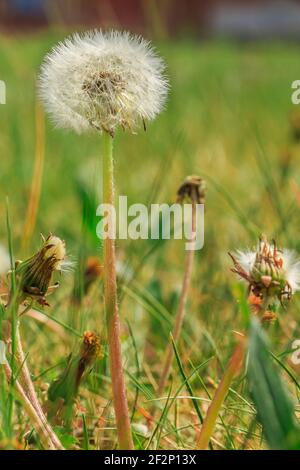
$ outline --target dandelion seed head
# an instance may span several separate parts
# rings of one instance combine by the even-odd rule
[[[236,255],[232,257],[234,263],[234,267],[233,271],[241,278],[249,284],[250,291],[256,295],[262,297],[285,299],[289,300],[294,293],[300,289],[300,260],[296,252],[288,249],[278,249],[275,242],[269,243],[265,237],[261,237],[256,250],[237,251]]]
[[[254,251],[246,251],[244,252],[240,250],[238,251],[237,252],[237,259],[239,263],[246,272],[250,272],[252,269],[255,262],[256,256],[256,252]]]
[[[300,260],[297,253],[292,250],[284,249],[282,253],[283,261],[283,268],[285,272],[286,279],[291,287],[292,291],[295,292],[300,290]]]
[[[93,129],[114,133],[118,126],[133,131],[144,121],[153,120],[163,107],[167,96],[168,88],[168,82],[164,74],[165,68],[164,62],[156,54],[151,45],[140,37],[132,35],[127,32],[110,31],[105,33],[101,31],[89,31],[82,35],[76,34],[57,45],[46,57],[42,66],[39,81],[39,93],[47,109],[56,125],[63,128],[70,128],[80,133]]]

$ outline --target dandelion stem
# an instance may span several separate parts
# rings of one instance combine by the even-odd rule
[[[240,339],[234,351],[227,368],[224,373],[220,383],[215,393],[202,426],[199,438],[197,444],[197,450],[206,450],[210,441],[216,421],[233,379],[239,373],[244,357],[244,340]]]
[[[49,441],[51,441],[55,449],[59,450],[64,449],[63,448],[58,438],[50,425],[47,420],[37,397],[30,375],[25,356],[23,351],[21,339],[18,324],[16,330],[16,361],[20,369],[20,380],[23,390],[31,405],[43,426],[43,430],[47,435]],[[28,411],[26,407],[26,411]]]
[[[133,445],[126,392],[125,379],[123,369],[120,335],[120,323],[117,300],[116,262],[115,247],[115,242],[112,236],[107,236],[104,241],[104,291],[107,327],[112,386],[113,400],[120,449],[125,449],[129,450],[133,449]],[[113,138],[108,134],[104,132],[103,137],[103,202],[114,207],[115,202],[114,185],[113,156]],[[110,217],[109,224],[113,228],[113,222]]]
[[[172,334],[173,341],[176,343],[180,336],[181,331],[185,313],[185,308],[192,277],[192,271],[194,259],[195,249],[191,249],[187,251],[185,261],[185,267],[183,280],[181,293],[179,301],[178,309],[176,314],[174,326]],[[169,377],[174,353],[173,347],[171,343],[169,343],[163,368],[157,391],[159,397],[163,392]],[[194,240],[196,233],[196,200],[193,196],[192,201],[192,240]]]

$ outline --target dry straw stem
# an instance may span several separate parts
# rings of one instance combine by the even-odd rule
[[[178,341],[182,327],[183,322],[185,313],[185,308],[192,277],[192,271],[194,259],[195,251],[193,249],[186,252],[185,267],[182,288],[177,312],[175,318],[175,322],[172,334],[175,343]],[[173,348],[170,342],[167,349],[167,353],[157,391],[158,397],[162,394],[164,390],[170,374],[174,351],[173,353]],[[195,193],[192,197],[192,228],[193,240],[195,239],[196,231],[196,202],[197,198]]]
[[[22,344],[20,336],[19,327],[17,327],[16,332],[16,361],[20,369],[19,376],[20,374],[20,380],[22,387],[22,389],[30,402],[32,407],[35,411],[42,424],[43,422],[43,428],[48,437],[48,438],[56,449],[63,449],[63,448],[58,438],[50,425],[47,420],[37,397],[30,375],[25,356],[23,351]]]
[[[216,421],[233,379],[239,372],[243,363],[245,346],[245,342],[244,338],[240,338],[228,365],[226,370],[216,391],[213,398],[202,426],[196,448],[199,450],[207,450],[209,442],[215,426]]]
[[[26,252],[35,227],[40,198],[44,164],[45,150],[45,124],[44,113],[41,105],[37,101],[35,110],[36,122],[36,135],[35,158],[34,167],[29,200],[25,222],[23,237],[23,251]]]
[[[28,397],[23,388],[18,380],[15,381],[15,389],[22,404],[34,428],[40,439],[43,446],[46,450],[64,450],[61,444],[57,438],[53,440],[53,430],[52,433],[49,429],[49,425],[44,415],[41,417],[31,402],[30,398]],[[4,368],[5,374],[9,384],[12,378],[12,373],[9,365],[5,363]]]
[[[107,237],[104,241],[104,291],[107,327],[109,352],[113,399],[119,444],[120,449],[125,450],[130,450],[134,448],[132,439],[129,414],[126,392],[125,379],[123,370],[122,355],[120,337],[120,323],[117,300],[116,262],[115,245],[115,240],[111,237]],[[113,138],[105,132],[102,137],[103,141],[103,202],[114,206],[115,201],[114,186],[113,157],[112,153],[113,149]]]

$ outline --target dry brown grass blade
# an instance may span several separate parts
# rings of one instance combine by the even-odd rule
[[[35,228],[38,210],[39,206],[42,182],[44,165],[45,151],[45,119],[43,110],[41,104],[37,101],[35,110],[36,128],[36,134],[35,157],[33,174],[28,205],[27,210],[23,235],[22,239],[23,241],[23,253],[26,253],[33,233]]]

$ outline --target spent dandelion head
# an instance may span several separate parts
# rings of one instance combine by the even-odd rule
[[[43,237],[43,243],[38,252],[28,259],[17,264],[16,273],[18,279],[20,292],[21,292],[23,299],[30,298],[31,300],[35,300],[42,305],[48,305],[46,301],[46,295],[50,294],[58,285],[58,282],[51,286],[50,285],[53,274],[56,271],[62,272],[70,264],[65,260],[66,255],[65,242],[55,236],[50,234],[45,240]]]
[[[282,303],[285,300],[290,300],[293,294],[300,289],[300,260],[298,256],[294,251],[286,249],[279,249],[273,240],[270,244],[264,236],[259,239],[256,250],[250,251],[239,251],[234,255],[230,254],[234,264],[233,272],[239,275],[239,277],[248,283],[250,293],[259,298],[264,302],[270,302],[278,300]]]
[[[96,359],[101,357],[102,355],[102,349],[100,339],[100,337],[96,334],[90,331],[86,331],[83,336],[83,341],[81,347],[81,359],[85,364],[86,366],[92,364]]]
[[[51,402],[55,402],[58,400],[62,399],[65,404],[72,403],[77,395],[79,387],[88,370],[93,366],[95,362],[103,356],[103,350],[101,344],[100,336],[91,331],[86,331],[83,335],[80,346],[78,351],[69,356],[66,367],[59,377],[52,382],[48,391],[48,397]]]
[[[114,31],[104,32],[100,31],[89,31],[82,35],[76,34],[57,45],[46,57],[42,66],[39,81],[39,91],[46,108],[58,127],[70,128],[80,133],[93,129],[106,132],[113,135],[117,127],[134,131],[141,124],[148,120],[153,120],[162,109],[168,92],[168,82],[164,74],[165,67],[164,63],[156,54],[150,43],[137,36],[132,35],[127,32],[120,32]]]
[[[179,188],[177,192],[177,203],[191,202],[195,202],[198,204],[204,204],[205,200],[206,193],[207,191],[206,182],[198,176],[194,175],[186,177],[184,181]]]

